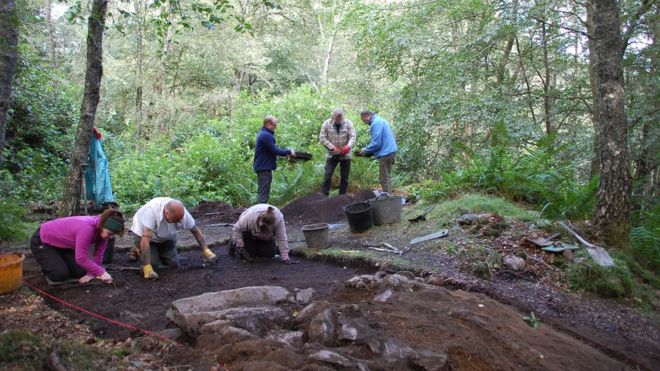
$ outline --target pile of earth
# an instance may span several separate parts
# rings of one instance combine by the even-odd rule
[[[314,193],[293,201],[282,208],[281,209],[287,223],[294,224],[333,223],[345,220],[345,214],[342,207],[350,204],[367,200],[375,197],[372,190],[363,190],[353,194],[347,194],[329,197],[323,195],[319,193]]]
[[[194,217],[196,221],[206,224],[215,223],[233,223],[237,221],[240,215],[245,209],[243,208],[234,208],[225,202],[219,201],[202,201],[194,208],[190,209],[190,213]]]

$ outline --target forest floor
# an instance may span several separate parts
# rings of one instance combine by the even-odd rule
[[[7,369],[39,368],[44,363],[59,361],[74,368],[135,369],[249,369],[236,354],[212,353],[195,347],[195,340],[186,336],[164,315],[173,300],[205,293],[249,286],[279,285],[293,292],[310,287],[316,291],[314,299],[343,304],[355,303],[368,308],[373,326],[385,336],[433,350],[446,351],[451,367],[458,369],[540,368],[545,369],[656,369],[660,362],[660,334],[656,307],[642,312],[634,303],[597,298],[568,290],[560,263],[567,258],[543,252],[527,241],[530,237],[551,235],[552,226],[539,227],[533,216],[522,211],[484,210],[467,197],[457,208],[439,204],[404,206],[403,217],[398,223],[373,228],[363,234],[351,234],[341,206],[373,197],[370,191],[326,198],[318,194],[305,196],[282,208],[293,253],[299,264],[289,265],[269,259],[247,264],[226,254],[230,226],[242,212],[221,202],[204,202],[191,211],[220,261],[214,265],[205,265],[190,233],[179,233],[182,268],[159,270],[160,280],[144,281],[137,264],[128,261],[129,237],[117,240],[115,257],[109,270],[115,280],[111,286],[99,283],[49,286],[29,253],[24,265],[25,287],[0,297],[0,367]],[[429,294],[405,292],[389,303],[373,304],[373,291],[347,291],[343,283],[350,278],[379,270],[405,273],[441,287],[442,292]],[[330,223],[329,249],[315,250],[306,248],[301,226],[320,222]],[[409,240],[445,228],[449,236],[412,245]],[[401,255],[368,249],[385,242],[408,252]],[[523,267],[502,263],[511,255],[522,259]],[[426,212],[426,220],[415,224],[405,220]],[[65,305],[62,301],[106,318],[100,319]],[[50,298],[34,294],[40,289],[54,297]],[[14,246],[11,250],[27,252],[27,246]]]

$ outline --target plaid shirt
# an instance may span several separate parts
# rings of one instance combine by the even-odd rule
[[[356,132],[353,124],[350,120],[344,119],[340,127],[339,133],[336,129],[332,118],[325,120],[322,125],[319,136],[319,141],[327,150],[326,158],[332,158],[334,154],[330,151],[334,146],[340,149],[345,146],[353,147],[356,140]],[[339,160],[352,159],[351,151],[340,157]]]

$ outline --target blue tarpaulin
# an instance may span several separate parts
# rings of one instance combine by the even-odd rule
[[[88,165],[85,174],[86,198],[94,201],[96,206],[99,207],[105,203],[114,202],[114,198],[111,185],[107,159],[102,147],[102,140],[98,139],[94,136],[92,136],[89,149]]]

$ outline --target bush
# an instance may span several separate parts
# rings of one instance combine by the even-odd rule
[[[270,203],[282,205],[296,198],[319,189],[322,181],[325,151],[318,142],[318,133],[322,122],[329,116],[332,109],[329,99],[313,92],[307,87],[300,87],[283,96],[272,98],[255,98],[243,97],[238,101],[233,118],[209,119],[202,116],[194,117],[179,125],[171,135],[149,143],[141,151],[126,145],[126,140],[114,140],[108,143],[108,150],[113,187],[118,201],[128,211],[134,210],[152,197],[161,196],[175,197],[192,206],[203,200],[221,200],[236,206],[246,206],[256,203],[256,176],[252,168],[256,134],[261,127],[264,114],[272,114],[278,118],[277,144],[281,147],[312,153],[315,158],[311,161],[289,161],[283,157],[278,160],[278,169],[274,172]],[[351,175],[351,187],[359,187],[377,182],[377,163],[362,159],[353,160]]]

